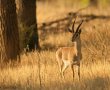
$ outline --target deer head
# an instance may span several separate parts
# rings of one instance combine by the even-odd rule
[[[73,23],[72,28],[71,30],[70,28],[68,29],[70,33],[71,32],[73,34],[72,37],[72,42],[73,42],[78,38],[80,37],[81,32],[81,28],[80,28],[84,20],[82,20],[76,29],[75,31],[74,27],[75,23],[76,19],[76,17]]]

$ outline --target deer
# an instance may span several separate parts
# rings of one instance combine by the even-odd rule
[[[67,66],[71,66],[73,77],[73,81],[74,79],[74,65],[78,66],[78,77],[80,81],[80,62],[82,58],[81,47],[81,36],[80,38],[81,30],[83,29],[80,28],[84,20],[81,20],[81,21],[77,28],[76,29],[75,31],[74,29],[75,27],[74,26],[76,21],[76,17],[73,23],[72,28],[73,29],[68,28],[68,31],[72,33],[72,37],[71,42],[72,40],[73,44],[74,45],[65,47],[60,47],[56,52],[56,59],[58,63],[60,69],[61,77],[65,78],[64,77],[64,71],[69,67]]]

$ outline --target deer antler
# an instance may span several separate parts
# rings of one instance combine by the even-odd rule
[[[72,31],[69,27],[68,30],[72,33],[74,33],[74,27],[76,19],[77,16],[76,16],[72,26]]]
[[[76,30],[77,33],[84,20],[82,20],[80,24],[78,26]]]
[[[76,16],[72,26],[72,32],[74,32],[74,27],[77,16]]]

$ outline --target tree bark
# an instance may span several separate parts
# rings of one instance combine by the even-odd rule
[[[25,43],[23,47],[24,48],[27,46],[25,45],[29,45],[29,49],[32,50],[36,48],[37,49],[39,49],[40,45],[39,47],[39,41],[37,27],[36,11],[36,0],[19,0],[17,1],[18,7],[18,15],[20,24],[22,24],[22,25],[25,29],[26,34],[25,32],[24,34],[24,38],[23,43]]]
[[[0,0],[0,61],[4,61],[2,62],[12,60],[17,60],[17,55],[18,57],[20,53],[19,40],[18,25],[17,21],[16,8],[15,0]]]
[[[97,7],[98,5],[98,0],[89,0],[90,5],[93,6]]]

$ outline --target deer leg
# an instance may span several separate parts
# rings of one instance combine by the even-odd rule
[[[61,67],[61,75],[63,79],[64,77],[64,71],[67,69],[68,65],[68,64],[63,63]]]
[[[64,62],[61,62],[59,58],[57,58],[57,62],[60,74],[61,74],[63,63]]]
[[[78,71],[79,81],[80,79],[80,63],[78,66]]]
[[[72,63],[71,67],[73,74],[73,82],[74,80],[74,65]]]
[[[60,69],[60,73],[61,73],[61,69],[62,65],[59,61],[58,63],[59,69]]]

